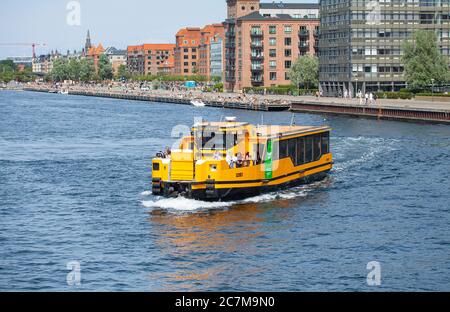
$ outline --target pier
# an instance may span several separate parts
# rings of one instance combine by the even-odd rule
[[[291,111],[297,113],[315,113],[322,114],[347,115],[351,116],[405,121],[428,122],[450,124],[450,104],[443,102],[420,101],[408,100],[379,100],[375,105],[364,105],[356,104],[350,100],[330,101],[326,102],[326,99],[317,100],[311,99],[306,100],[293,101],[291,105]]]
[[[191,105],[191,100],[201,100],[209,107],[262,111],[290,111],[296,113],[331,114],[368,118],[387,119],[403,121],[424,122],[450,124],[450,103],[441,101],[419,100],[397,100],[381,99],[371,105],[361,105],[358,99],[318,98],[310,96],[299,96],[257,95],[248,95],[225,93],[205,93],[197,91],[190,92],[159,90],[148,91],[101,88],[86,88],[77,86],[69,88],[68,93],[72,95],[85,96],[154,102],[170,103],[184,105]],[[40,86],[38,87],[24,87],[25,91],[57,93],[58,89]]]

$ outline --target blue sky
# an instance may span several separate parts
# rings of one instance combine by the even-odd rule
[[[175,42],[175,34],[180,28],[188,26],[198,27],[211,23],[224,21],[226,14],[226,0],[130,0],[123,1],[111,0],[78,0],[81,6],[81,26],[69,26],[66,21],[69,12],[66,7],[70,0],[1,0],[0,5],[0,59],[10,56],[31,56],[31,47],[11,47],[4,44],[25,43],[47,43],[47,48],[38,48],[38,54],[47,52],[53,49],[61,51],[80,49],[84,43],[87,30],[91,31],[92,40],[94,44],[102,43],[105,47],[114,46],[121,48],[134,44]],[[313,0],[284,0],[284,2],[316,2]],[[262,2],[273,2],[266,0]]]

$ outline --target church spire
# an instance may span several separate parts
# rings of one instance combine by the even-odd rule
[[[87,34],[85,46],[85,48],[86,54],[92,46],[91,41],[90,32],[88,29]]]

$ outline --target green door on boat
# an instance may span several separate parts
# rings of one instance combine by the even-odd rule
[[[267,150],[266,157],[264,162],[265,166],[265,179],[268,180],[272,179],[273,177],[273,144],[272,140],[268,140],[267,143]]]

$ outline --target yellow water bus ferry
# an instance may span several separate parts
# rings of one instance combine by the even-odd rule
[[[257,126],[242,122],[238,122],[233,118],[228,118],[222,122],[200,122],[192,127],[190,136],[183,137],[177,149],[163,153],[159,153],[152,163],[152,188],[153,194],[167,197],[174,197],[181,196],[200,200],[213,201],[222,201],[241,199],[280,189],[313,182],[324,179],[332,168],[333,164],[333,157],[330,151],[330,127],[294,126]]]

